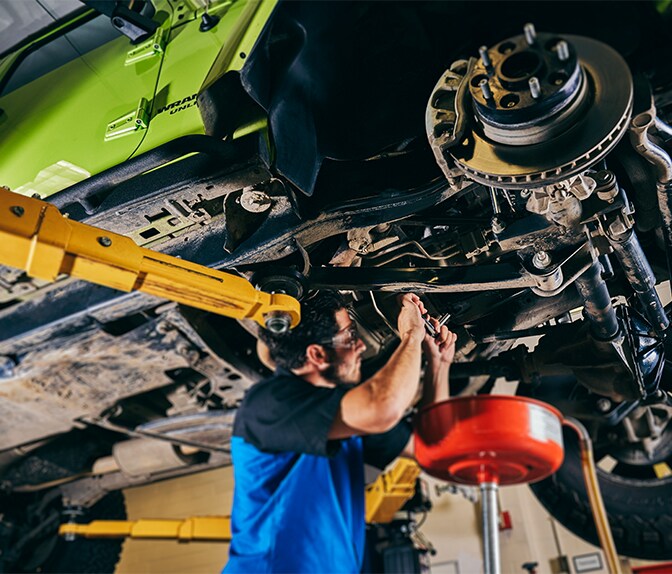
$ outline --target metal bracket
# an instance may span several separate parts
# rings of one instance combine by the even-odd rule
[[[107,125],[104,139],[107,141],[135,133],[137,131],[147,129],[150,121],[150,104],[146,98],[141,98],[135,111],[129,113],[115,120]]]
[[[163,54],[166,43],[166,35],[163,28],[158,28],[153,37],[135,47],[128,52],[124,64],[125,66],[129,66],[141,61]]]

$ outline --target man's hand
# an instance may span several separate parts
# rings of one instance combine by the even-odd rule
[[[426,313],[424,305],[418,296],[412,293],[408,293],[398,298],[401,309],[398,318],[398,330],[401,337],[408,334],[414,337],[424,337],[425,329],[425,324],[422,315]]]
[[[426,334],[423,343],[423,349],[427,358],[430,363],[435,364],[441,362],[451,364],[453,361],[455,353],[455,344],[457,339],[457,335],[449,330],[445,325],[439,326],[438,320],[433,318],[428,318],[437,333],[436,338],[432,338],[429,334]]]

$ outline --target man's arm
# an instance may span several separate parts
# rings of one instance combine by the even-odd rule
[[[457,335],[448,330],[446,326],[439,326],[435,319],[431,319],[438,334],[435,340],[428,336],[424,339],[423,348],[427,361],[423,379],[422,396],[417,405],[419,409],[437,402],[449,399],[449,370],[454,358]],[[414,458],[414,436],[413,435],[399,456]]]
[[[364,434],[375,434],[385,432],[397,424],[412,401],[416,394],[420,376],[422,345],[425,335],[425,329],[422,315],[425,311],[422,303],[416,295],[406,293],[401,300],[402,306],[397,324],[402,341],[384,367],[368,380],[347,392],[341,400],[341,407],[331,427],[328,438],[335,439]]]
[[[423,345],[423,350],[427,359],[427,363],[423,379],[422,397],[418,404],[418,408],[449,399],[449,370],[454,358],[457,335],[449,330],[446,326],[439,326],[437,319],[430,319],[434,324],[437,334],[436,340],[426,336]]]

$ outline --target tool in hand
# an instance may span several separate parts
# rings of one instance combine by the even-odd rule
[[[426,329],[429,335],[433,338],[437,338],[439,334],[441,326],[442,326],[450,319],[451,315],[450,313],[444,314],[439,321],[439,330],[437,330],[429,319],[430,317],[428,313],[427,313],[422,316]]]

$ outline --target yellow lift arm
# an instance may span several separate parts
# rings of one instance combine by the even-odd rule
[[[231,541],[230,516],[203,516],[193,517],[183,520],[155,519],[144,519],[132,521],[98,520],[85,524],[66,523],[59,526],[59,534],[68,538],[78,537],[91,538],[117,538],[150,539],[171,539],[185,542],[190,541]]]
[[[181,541],[218,541],[227,542],[231,540],[230,516],[204,516],[190,518],[183,520],[155,519],[144,519],[132,521],[97,520],[87,524],[66,523],[59,526],[59,534],[65,537],[106,538],[161,539],[173,539]],[[414,494],[416,480],[420,473],[420,467],[411,459],[399,459],[389,471],[380,475],[377,480],[366,488],[366,523],[383,523],[390,522],[396,513]]]
[[[218,314],[238,319],[248,318],[274,331],[281,331],[297,325],[300,319],[300,303],[294,298],[284,294],[269,294],[258,290],[244,278],[137,246],[130,238],[68,219],[62,215],[56,207],[46,202],[16,194],[4,187],[0,187],[0,264],[25,270],[29,276],[48,281],[54,281],[62,274],[124,291],[140,291]]]

